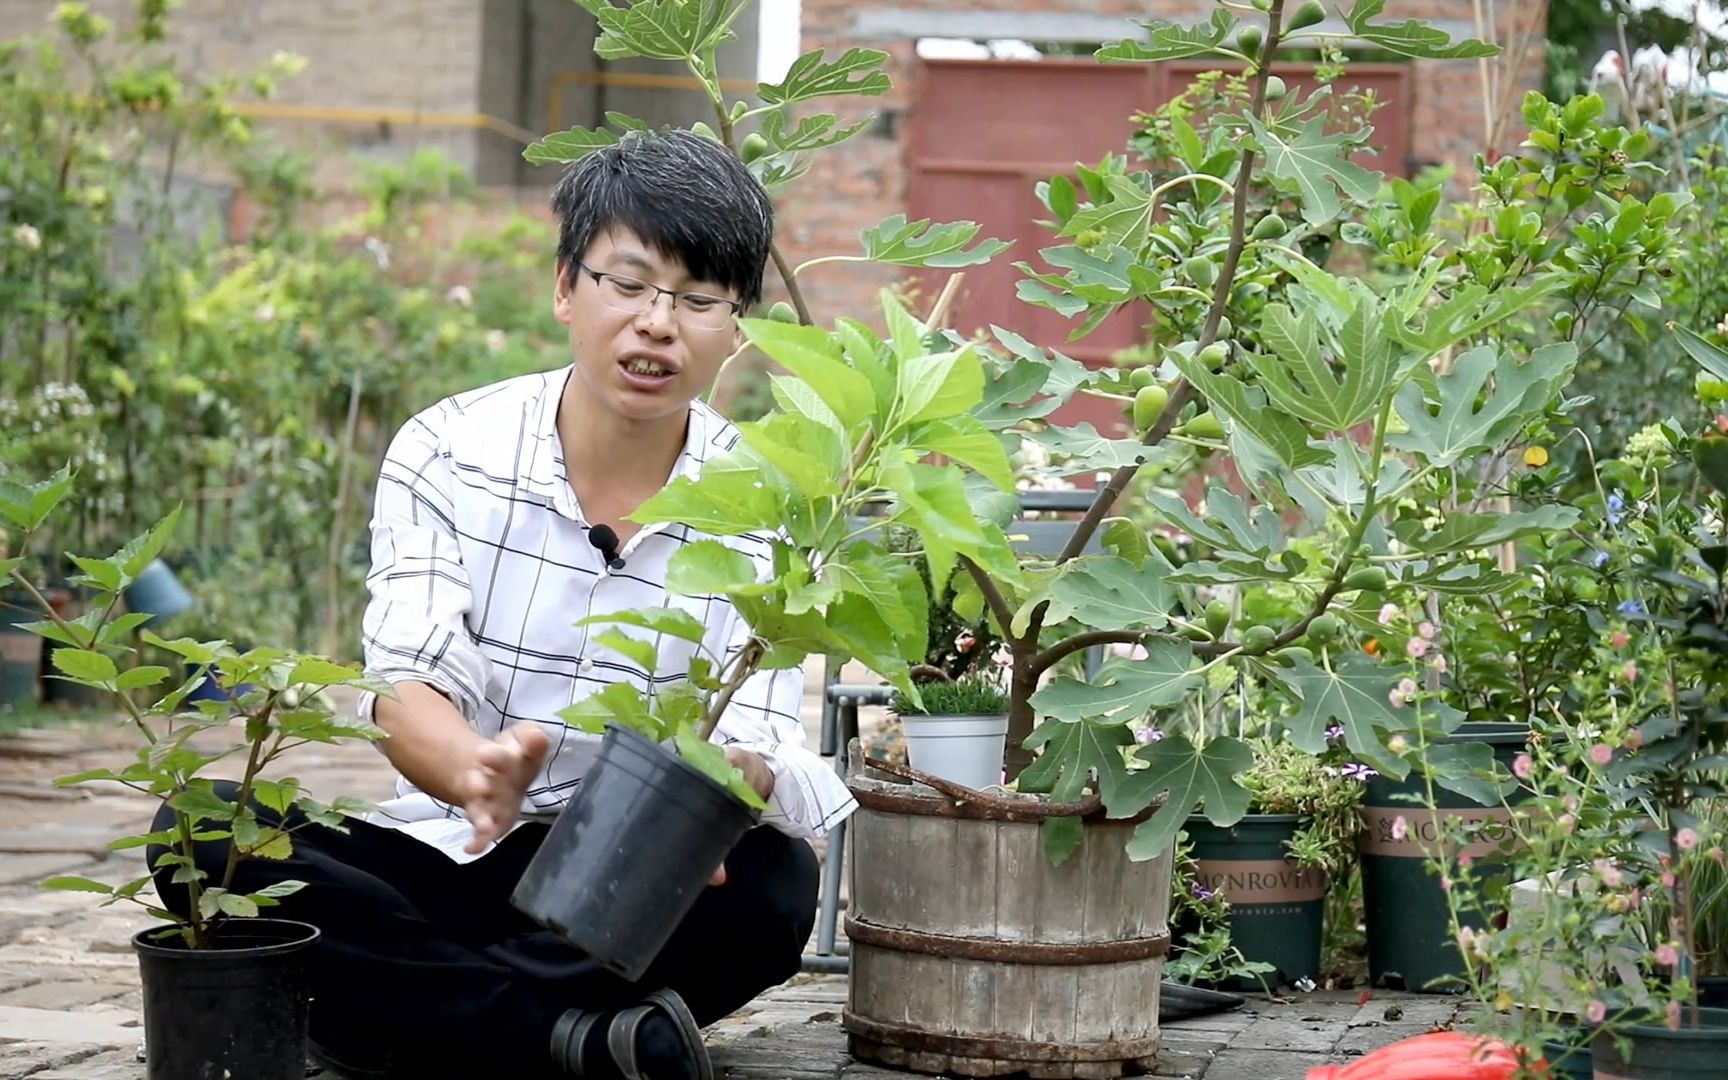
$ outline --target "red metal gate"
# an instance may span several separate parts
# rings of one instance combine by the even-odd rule
[[[1037,251],[1061,242],[1036,222],[1048,213],[1034,195],[1034,183],[1125,150],[1134,128],[1130,118],[1170,100],[1202,72],[1219,68],[1205,61],[1104,65],[1089,59],[1048,58],[1036,61],[925,60],[919,64],[907,150],[909,171],[908,212],[913,219],[980,221],[985,235],[1011,241],[1011,248],[984,267],[969,268],[951,325],[966,332],[994,323],[1095,366],[1139,340],[1146,312],[1124,309],[1079,342],[1066,342],[1076,323],[1017,300],[1018,260],[1042,267]],[[1410,67],[1398,64],[1358,64],[1336,88],[1371,88],[1381,105],[1373,119],[1378,155],[1360,155],[1360,163],[1398,176],[1407,175],[1411,109]],[[1119,410],[1104,402],[1085,402],[1059,415],[1065,422],[1085,418],[1101,428],[1120,419]],[[1294,91],[1313,85],[1310,65],[1275,68]],[[933,273],[922,284],[937,290],[947,273]]]

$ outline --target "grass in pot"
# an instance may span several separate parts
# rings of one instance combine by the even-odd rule
[[[921,703],[915,703],[899,692],[889,705],[901,726],[911,768],[978,790],[1000,784],[1008,720],[1009,695],[984,672],[972,672],[951,681],[934,681],[920,685]]]

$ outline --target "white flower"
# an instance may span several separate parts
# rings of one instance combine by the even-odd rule
[[[367,237],[363,245],[367,251],[373,255],[380,270],[388,270],[390,263],[390,257],[388,245],[376,237]]]
[[[258,321],[266,323],[273,321],[275,317],[276,313],[274,306],[269,303],[264,303],[259,305],[255,311],[255,316]]]
[[[28,251],[38,251],[41,246],[41,234],[34,226],[27,224],[19,224],[14,229],[12,235],[15,242]]]
[[[470,290],[466,285],[458,284],[451,287],[447,293],[446,300],[455,305],[466,308],[472,306],[473,298]]]
[[[495,355],[503,352],[507,345],[507,336],[504,330],[494,329],[487,332],[485,336],[485,342],[489,351]]]

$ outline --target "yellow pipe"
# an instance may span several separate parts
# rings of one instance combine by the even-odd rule
[[[423,111],[419,110],[300,105],[273,103],[238,103],[231,106],[234,112],[240,115],[264,119],[300,120],[345,123],[385,123],[415,126],[485,129],[525,145],[538,141],[540,136],[491,115]]]

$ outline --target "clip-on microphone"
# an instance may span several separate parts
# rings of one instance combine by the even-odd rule
[[[591,545],[601,553],[606,565],[612,570],[619,570],[625,567],[625,560],[618,555],[618,537],[612,528],[604,524],[597,524],[590,528],[588,536]]]

